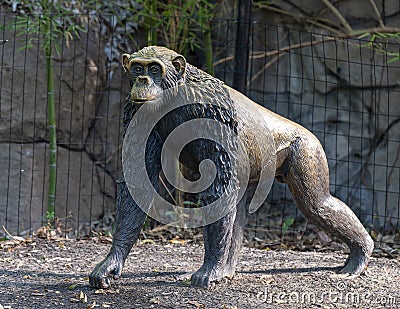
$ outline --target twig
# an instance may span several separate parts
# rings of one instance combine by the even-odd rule
[[[283,15],[286,15],[299,21],[303,21],[304,20],[309,23],[313,24],[329,31],[337,35],[340,35],[341,33],[335,29],[319,21],[312,18],[308,17],[299,16],[295,14],[276,7],[269,5],[265,4],[265,5],[260,4],[259,7],[265,9],[276,12]]]
[[[384,28],[385,26],[382,19],[381,15],[376,5],[373,0],[369,0],[370,3],[373,8],[374,11],[378,19],[378,20],[380,27]]]
[[[174,205],[178,205],[178,204],[176,200],[173,196],[172,194],[168,188],[164,181],[161,177],[160,175],[159,178],[159,179],[162,184],[170,197],[173,201],[176,204]]]
[[[266,70],[273,64],[277,61],[278,61],[280,57],[284,55],[284,53],[280,53],[267,63],[265,64],[263,68],[256,73],[251,79],[249,82],[250,84],[254,82],[255,78],[256,79]]]
[[[25,241],[25,239],[21,237],[17,236],[14,236],[9,233],[5,227],[6,226],[2,226],[3,229],[6,234],[13,240],[17,242],[21,242]]]
[[[345,28],[347,32],[347,33],[351,33],[353,30],[341,13],[327,0],[321,0],[331,11],[338,19]]]
[[[314,45],[322,44],[323,43],[338,40],[355,37],[363,34],[370,33],[368,34],[377,33],[400,33],[400,28],[396,27],[383,27],[377,27],[357,30],[349,33],[336,36],[337,37],[328,36],[324,39],[311,41],[308,42],[291,45],[278,50],[268,51],[270,52],[254,53],[250,55],[250,59],[255,59],[264,57],[273,56],[280,53],[289,51],[293,49],[297,49]],[[214,61],[214,66],[216,66],[226,62],[234,60],[234,56],[233,55],[226,57],[215,62]]]
[[[382,247],[378,248],[380,249],[385,253],[392,259],[396,258],[395,257],[392,253],[392,252],[396,251],[395,249],[391,252],[387,249]]]
[[[250,55],[250,59],[255,59],[272,56],[285,52],[289,51],[293,49],[297,49],[314,45],[316,45],[327,42],[336,40],[340,38],[341,37],[331,37],[329,36],[324,39],[320,40],[316,40],[304,43],[301,43],[288,46],[278,50],[268,51],[270,52],[264,52],[254,53]],[[214,66],[216,66],[228,61],[234,60],[234,56],[232,55],[214,62]]]
[[[304,43],[300,43],[288,46],[281,49],[263,53],[255,54],[252,55],[252,59],[256,59],[266,57],[272,56],[285,52],[289,51],[293,49],[297,49],[315,45],[318,45],[327,42],[338,40],[341,38],[337,37],[333,37],[329,36],[324,39],[311,41]]]
[[[347,35],[348,37],[352,37],[363,34],[368,33],[400,33],[400,28],[396,27],[389,27],[383,26],[385,27],[376,27],[372,28],[364,29],[357,30],[352,32]]]
[[[395,169],[394,167],[398,165],[397,164],[400,158],[400,145],[398,148],[396,157],[392,165],[393,167],[388,174],[387,179],[388,180],[387,187],[391,186],[390,185],[390,180]]]

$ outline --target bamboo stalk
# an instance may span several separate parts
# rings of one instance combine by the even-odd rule
[[[207,71],[210,75],[214,75],[213,56],[212,42],[211,31],[208,25],[207,26],[207,27],[203,34],[204,36],[204,47],[205,59],[206,63]]]
[[[48,203],[47,208],[48,216],[54,216],[55,206],[56,181],[57,159],[57,149],[56,126],[56,118],[55,103],[54,94],[53,73],[53,69],[51,55],[52,57],[51,49],[51,45],[50,43],[46,50],[47,81],[47,91],[48,89],[47,97],[48,119],[49,145],[49,176],[48,199]]]

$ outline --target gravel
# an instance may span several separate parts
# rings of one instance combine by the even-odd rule
[[[191,287],[187,278],[202,265],[203,251],[201,244],[189,244],[183,241],[175,241],[171,243],[141,243],[134,247],[126,263],[122,278],[114,282],[111,288],[106,290],[96,290],[89,286],[87,277],[91,270],[107,253],[110,247],[106,238],[97,237],[84,240],[70,240],[66,239],[44,240],[36,237],[27,241],[19,239],[0,242],[0,308],[238,308],[400,308],[400,259],[396,257],[391,259],[373,257],[365,274],[351,280],[338,277],[335,272],[343,265],[346,255],[342,252],[334,252],[262,250],[244,247],[242,253],[236,275],[233,279],[220,282],[207,289]]]

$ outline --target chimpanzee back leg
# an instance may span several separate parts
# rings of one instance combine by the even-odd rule
[[[220,280],[225,276],[226,270],[226,265],[229,253],[229,249],[231,244],[232,234],[236,213],[236,207],[223,218],[211,224],[207,225],[203,228],[204,245],[205,251],[203,264],[199,270],[192,275],[191,280],[192,285],[197,286],[208,287],[211,282]]]
[[[212,186],[200,194],[201,198],[205,205],[210,205],[217,199],[218,202],[209,208],[204,208],[204,219],[208,222],[214,222],[203,227],[204,246],[205,250],[203,266],[191,276],[191,285],[207,287],[212,282],[223,278],[226,274],[226,267],[231,245],[233,229],[237,212],[238,182],[236,175],[232,174],[230,183],[226,178],[228,174],[227,169],[228,164],[221,164],[224,160],[215,161],[219,166],[219,172]],[[223,190],[228,190],[225,192],[230,192],[225,199],[220,200]],[[218,217],[226,213],[222,218]]]
[[[253,196],[256,186],[256,185],[250,183],[244,195],[241,200],[238,204],[231,238],[231,242],[227,259],[225,270],[225,277],[233,277],[235,272],[236,266],[240,256],[240,252],[243,244],[243,236],[244,228],[247,222],[247,217],[248,211],[247,206],[249,198]]]
[[[239,259],[243,241],[243,230],[247,220],[247,201],[254,191],[254,187],[250,186],[247,190],[235,209],[227,215],[221,220],[210,225],[204,227],[203,231],[204,235],[205,254],[204,263],[200,270],[193,274],[192,279],[192,284],[196,286],[208,286],[210,282],[226,277],[230,278],[234,276],[236,266]],[[211,277],[206,274],[211,272]]]
[[[288,185],[298,207],[309,220],[317,224],[324,230],[337,237],[347,244],[350,250],[350,254],[345,265],[339,273],[347,275],[359,275],[366,267],[374,246],[373,241],[359,220],[350,208],[344,203],[331,195],[329,191],[329,178],[327,161],[322,147],[317,139],[313,136],[307,136],[305,137],[298,137],[286,150],[287,156],[284,162],[277,172],[278,176],[282,177],[283,181]]]

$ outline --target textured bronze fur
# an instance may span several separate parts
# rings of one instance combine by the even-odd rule
[[[218,100],[224,102],[224,111],[231,109],[227,113],[219,115],[220,119],[229,123],[246,145],[251,164],[250,178],[256,182],[259,175],[264,154],[262,150],[265,143],[265,134],[272,134],[276,153],[276,176],[278,180],[287,184],[298,207],[309,220],[319,225],[322,229],[339,238],[349,246],[350,253],[345,265],[340,271],[343,275],[357,275],[364,272],[373,249],[373,241],[358,219],[348,206],[329,193],[329,172],[324,150],[316,137],[303,127],[268,110],[255,103],[242,94],[227,86],[217,79],[186,63],[182,56],[171,50],[161,47],[147,47],[136,53],[122,56],[124,68],[129,75],[132,61],[142,61],[144,65],[154,60],[163,64],[161,85],[154,85],[163,89],[184,84],[190,86],[195,96],[210,98],[218,96]],[[242,241],[243,229],[246,219],[246,198],[239,201],[233,200],[238,206],[221,220],[204,227],[204,241],[205,249],[204,264],[192,277],[192,284],[196,286],[205,286],[224,277],[233,277]],[[138,207],[130,196],[124,181],[120,181],[117,205],[117,219],[112,247],[107,257],[95,268],[90,276],[91,285],[98,288],[109,286],[109,275],[119,278],[125,260],[132,246],[136,242],[146,216]],[[124,123],[127,127],[133,114],[143,104],[154,104],[154,94],[160,93],[150,87],[146,88],[149,94],[147,101],[141,84],[144,79],[150,86],[153,82],[147,76],[131,79],[132,88],[125,112]],[[195,144],[189,151],[185,164],[193,168],[201,160]],[[189,113],[193,119],[199,113],[209,113],[209,107],[205,104],[193,110],[186,110],[184,115],[173,115],[179,119],[184,119]],[[212,189],[218,193],[224,184],[223,180]],[[160,135],[166,134],[163,130],[169,127],[169,123],[159,127]],[[155,167],[153,173],[156,182],[159,170]],[[159,146],[155,140],[153,149],[156,153]],[[250,184],[248,190],[249,195],[254,186]],[[222,176],[228,172],[221,167]]]

